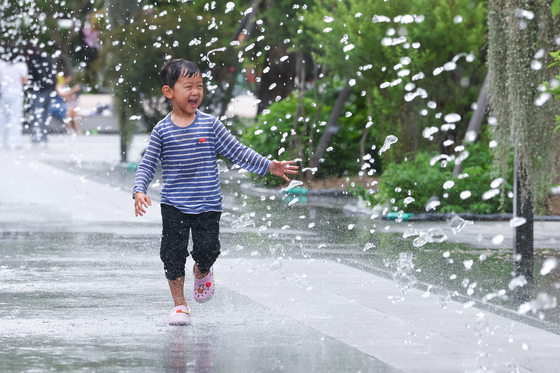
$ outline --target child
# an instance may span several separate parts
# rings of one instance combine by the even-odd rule
[[[263,176],[268,171],[289,181],[286,173],[295,175],[297,168],[292,161],[271,161],[237,141],[218,119],[197,109],[203,100],[203,81],[201,72],[195,63],[181,59],[174,59],[165,63],[161,71],[162,92],[172,103],[173,109],[152,131],[148,147],[137,171],[134,188],[135,210],[136,216],[143,216],[151,202],[150,198],[146,195],[148,186],[154,176],[159,159],[162,166],[163,186],[161,192],[161,208],[163,228],[160,255],[174,302],[174,307],[169,318],[169,325],[190,325],[190,314],[184,295],[185,265],[188,254],[187,246],[190,230],[193,238],[192,256],[195,262],[193,269],[194,279],[194,297],[197,302],[206,302],[212,298],[214,290],[212,265],[220,254],[219,223],[222,209],[219,177],[216,154],[221,154],[245,169]]]

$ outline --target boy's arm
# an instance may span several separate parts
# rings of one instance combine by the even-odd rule
[[[236,164],[248,171],[264,176],[269,169],[272,162],[255,151],[245,146],[232,136],[220,121],[216,120],[214,124],[214,130],[216,137],[216,142],[215,146],[216,152],[223,155]]]
[[[135,179],[135,183],[133,191],[133,197],[135,200],[135,210],[136,216],[141,215],[146,212],[144,208],[151,206],[151,201],[147,194],[147,189],[155,174],[158,162],[160,158],[162,146],[161,138],[158,132],[154,129],[151,134],[148,147],[141,162],[138,167]]]

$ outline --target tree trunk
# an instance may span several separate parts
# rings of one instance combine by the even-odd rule
[[[349,97],[351,92],[351,88],[347,83],[342,90],[339,95],[331,113],[329,120],[323,133],[321,137],[318,145],[312,159],[311,163],[311,167],[319,167],[320,160],[323,156],[329,144],[331,137],[338,132],[340,128],[337,125],[338,120],[344,108],[346,102]]]
[[[142,0],[108,0],[107,6],[108,6],[107,14],[108,14],[111,27],[116,27],[120,25],[124,25],[130,22],[134,14],[142,8]],[[121,162],[127,162],[128,148],[131,141],[133,130],[131,131],[132,124],[128,121],[125,107],[126,103],[123,98],[118,98],[122,95],[114,94],[115,106],[120,106],[116,109],[119,114],[119,130],[121,138],[120,144],[121,148]],[[114,92],[117,87],[113,87]]]
[[[488,94],[488,73],[484,80],[477,102],[477,107],[471,118],[466,132],[465,137],[467,141],[471,141],[466,137],[470,136],[469,133],[474,134],[478,137],[478,132],[487,109],[489,103]],[[453,178],[459,175],[462,171],[462,165],[463,164],[456,162],[454,167],[452,176]]]

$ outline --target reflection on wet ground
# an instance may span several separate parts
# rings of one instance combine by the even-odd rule
[[[104,234],[60,233],[38,233],[34,234],[15,234],[2,239],[2,254],[0,305],[0,342],[4,347],[0,353],[0,371],[23,371],[32,366],[35,371],[75,371],[79,370],[113,372],[136,371],[195,372],[235,372],[298,371],[303,368],[310,371],[365,372],[399,372],[385,364],[288,317],[281,316],[261,305],[226,288],[220,288],[210,308],[190,301],[191,312],[197,316],[191,327],[171,328],[164,323],[171,306],[167,287],[161,276],[161,265],[157,256],[159,238],[153,235],[124,237]]]

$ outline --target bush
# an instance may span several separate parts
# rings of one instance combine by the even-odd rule
[[[469,157],[462,162],[463,168],[462,174],[452,179],[452,172],[455,161],[448,162],[447,167],[441,167],[439,163],[429,165],[434,156],[426,152],[419,152],[414,159],[397,164],[388,165],[381,178],[379,186],[379,193],[375,194],[361,187],[352,190],[353,195],[362,198],[372,206],[379,204],[390,204],[393,210],[415,213],[426,212],[426,203],[433,197],[437,197],[441,203],[434,212],[447,213],[464,213],[487,214],[503,212],[512,212],[513,199],[506,195],[502,205],[500,194],[486,200],[482,200],[482,195],[491,189],[490,183],[496,178],[492,171],[492,158],[488,143],[480,142],[468,147]],[[513,191],[513,176],[511,171],[505,182],[505,194]],[[448,189],[444,189],[443,184],[451,180],[455,184]],[[469,197],[465,193],[461,196],[461,192],[471,192]],[[405,202],[406,197],[413,197],[409,199]]]
[[[298,127],[298,133],[294,135],[294,120],[293,116],[297,111],[298,100],[295,93],[275,103],[268,107],[269,113],[259,115],[257,122],[244,131],[241,141],[259,153],[272,159],[285,160],[297,158],[294,141],[300,141],[303,145],[303,152],[302,161],[298,163],[300,170],[309,166],[309,146],[311,138],[311,131],[314,131],[312,144],[314,148],[319,141],[328,119],[331,109],[329,104],[325,103],[315,128],[310,128],[317,112],[317,108],[310,92],[303,100],[305,115],[300,119],[307,122],[308,128],[305,134],[301,133],[303,125],[300,120]],[[329,177],[340,177],[348,175],[357,175],[361,168],[362,163],[358,162],[360,151],[360,138],[363,133],[364,125],[367,121],[364,112],[358,109],[355,101],[349,100],[346,104],[345,109],[354,115],[341,117],[337,123],[341,130],[331,138],[331,146],[325,154],[318,170],[314,175],[316,179],[323,179]],[[268,175],[263,178],[257,177],[253,180],[261,185],[274,186],[284,183],[283,179],[273,175]],[[301,172],[295,178],[303,179],[305,174]]]

